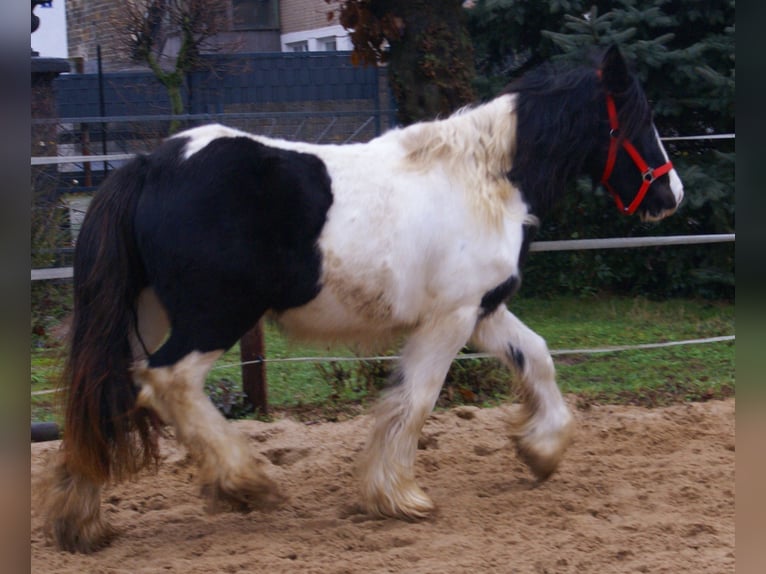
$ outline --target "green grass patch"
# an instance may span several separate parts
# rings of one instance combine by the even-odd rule
[[[580,406],[596,403],[613,403],[658,406],[686,400],[710,400],[734,395],[735,382],[735,342],[718,342],[705,344],[652,349],[632,350],[599,354],[567,354],[554,357],[559,385],[563,392],[577,394]],[[511,309],[533,329],[547,340],[549,348],[553,350],[600,348],[705,338],[735,333],[734,304],[696,300],[673,300],[657,302],[639,298],[592,298],[562,297],[554,300],[520,299]]]
[[[659,406],[687,400],[706,400],[734,395],[735,374],[733,341],[694,346],[678,347],[593,355],[573,355],[559,358],[556,362],[561,391],[578,395],[578,402],[582,407],[595,403],[617,403],[647,406]]]
[[[56,396],[50,392],[54,390],[63,364],[61,349],[56,348],[50,349],[36,349],[31,352],[31,369],[30,373],[31,385],[31,420],[35,422],[61,422],[56,403]],[[35,394],[39,392],[44,394]]]
[[[330,400],[334,394],[339,393],[345,398],[358,398],[353,391],[354,381],[348,379],[348,373],[357,362],[318,363],[310,362],[266,362],[266,373],[269,403],[274,406],[289,408],[320,404]],[[300,357],[355,357],[350,348],[326,347],[297,344],[289,340],[272,324],[264,323],[265,354],[267,361]],[[240,351],[238,343],[220,359],[209,375],[207,381],[208,387],[223,379],[241,382]]]
[[[597,403],[615,403],[654,406],[689,400],[703,400],[733,396],[735,383],[734,342],[720,343],[593,354],[568,354],[554,357],[560,386],[563,392],[576,394],[582,408]],[[518,317],[546,339],[551,350],[596,348],[701,338],[735,334],[734,303],[688,300],[652,301],[640,298],[608,297],[580,298],[572,296],[553,299],[516,299],[510,307]],[[266,369],[269,402],[272,409],[301,418],[319,418],[333,420],[358,414],[379,392],[396,363],[389,361],[340,362],[267,362]],[[496,360],[472,359],[454,362],[438,402],[440,408],[461,404],[493,405],[508,400],[510,393],[510,375]],[[220,359],[208,378],[207,387],[217,405],[231,416],[242,416],[241,371],[239,349],[237,345]],[[345,348],[308,346],[291,343],[273,326],[265,325],[266,356],[268,360],[295,357],[352,357],[354,352]],[[60,366],[58,354],[48,350],[32,352],[32,390],[51,389]],[[53,395],[41,395],[32,399],[33,421],[57,420],[51,410]]]

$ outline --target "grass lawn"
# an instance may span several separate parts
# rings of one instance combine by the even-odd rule
[[[698,345],[593,354],[568,354],[554,356],[560,386],[563,392],[576,394],[581,407],[596,403],[627,403],[653,406],[686,400],[705,400],[733,395],[735,379],[734,341]],[[595,298],[515,299],[511,307],[516,315],[546,339],[550,350],[597,348],[710,337],[735,334],[734,303],[690,300],[653,301],[609,296]],[[268,397],[271,408],[301,417],[337,418],[359,412],[361,406],[378,393],[395,362],[267,362]],[[509,397],[509,374],[493,359],[471,359],[454,362],[438,404],[442,407],[465,403],[495,404]],[[239,350],[236,346],[220,359],[208,379],[208,388],[219,405],[241,401]],[[293,357],[354,356],[349,349],[307,347],[288,343],[274,327],[267,325],[265,329],[266,360]],[[32,354],[32,392],[52,388],[60,361],[56,350],[34,350]],[[32,421],[58,420],[52,409],[52,394],[32,396]]]
[[[554,357],[561,389],[566,393],[576,393],[582,401],[609,402],[657,405],[683,400],[700,400],[733,395],[735,379],[734,341],[707,344],[584,355],[564,355]],[[517,313],[530,327],[546,338],[550,349],[581,349],[705,338],[735,334],[734,307],[732,303],[680,300],[658,302],[629,298],[608,298],[582,301],[574,297],[547,302],[538,300],[520,300]]]

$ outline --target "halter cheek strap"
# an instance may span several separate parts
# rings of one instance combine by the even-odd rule
[[[619,195],[613,188],[609,182],[615,165],[618,149],[620,145],[619,134],[619,122],[616,107],[613,96],[607,92],[606,97],[607,108],[610,125],[610,144],[606,164],[600,183],[611,193],[620,211],[628,215],[633,214],[642,202],[651,184],[658,178],[670,172],[674,165],[669,161],[656,168],[650,168],[639,152],[627,139],[622,139],[621,146],[629,155],[640,172],[643,180],[637,194],[628,206],[624,205]]]

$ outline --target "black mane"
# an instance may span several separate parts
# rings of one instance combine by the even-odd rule
[[[606,90],[598,73],[598,64],[576,68],[545,65],[531,71],[509,85],[504,92],[517,95],[516,151],[508,179],[522,191],[532,213],[540,217],[546,214],[571,181],[584,172],[595,178],[592,153],[603,143],[605,156],[609,130],[606,108]],[[632,138],[651,117],[651,111],[637,79],[632,74],[624,90],[611,92],[617,104],[621,138]]]

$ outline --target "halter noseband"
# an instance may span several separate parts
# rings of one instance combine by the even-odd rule
[[[606,100],[610,126],[610,143],[606,165],[600,182],[611,194],[621,212],[628,215],[633,214],[642,202],[651,184],[658,178],[670,172],[674,165],[669,161],[656,168],[650,168],[636,148],[626,139],[621,140],[621,146],[629,155],[640,172],[643,180],[638,192],[630,204],[626,207],[617,193],[609,182],[615,165],[619,142],[619,124],[615,102],[612,94],[606,93]]]

